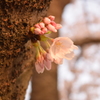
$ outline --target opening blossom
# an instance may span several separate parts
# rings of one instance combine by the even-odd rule
[[[36,48],[36,58],[35,67],[37,72],[39,73],[43,73],[45,67],[48,71],[49,70],[51,69],[51,57],[41,46],[39,42],[38,40],[38,42],[33,44]]]
[[[41,22],[34,25],[35,26],[30,28],[31,34],[31,40],[33,45],[36,49],[35,67],[37,72],[39,73],[43,73],[44,71],[44,69],[49,70],[51,69],[51,63],[54,62],[57,64],[61,64],[63,60],[63,58],[70,60],[74,57],[74,52],[72,51],[78,47],[74,45],[72,40],[67,37],[58,37],[54,39],[50,38],[44,35],[47,34],[48,34],[52,32],[58,32],[56,31],[62,27],[62,25],[60,24],[58,24],[54,21],[55,17],[55,16],[50,15],[49,17],[45,17]],[[46,45],[46,49],[42,49],[44,48],[41,46],[41,40]],[[49,41],[53,42],[50,45]],[[33,35],[33,38],[32,36]]]
[[[63,58],[65,58],[69,60],[70,60],[74,57],[74,53],[73,50],[78,48],[73,44],[72,40],[67,37],[57,37],[59,38],[55,38],[54,41],[50,47],[50,54],[52,58],[53,58],[55,63],[60,64],[62,63]]]

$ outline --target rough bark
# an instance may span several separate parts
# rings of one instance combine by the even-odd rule
[[[34,66],[34,49],[31,45],[30,38],[28,38],[28,36],[29,28],[39,21],[45,16],[51,0],[0,0],[0,100],[24,100],[24,97],[27,86],[29,81],[31,77]]]
[[[32,91],[31,98],[32,96],[31,100],[59,100],[59,98],[57,88],[57,66],[58,65],[54,64],[53,63],[52,68],[50,71],[46,71],[42,74],[40,74],[40,75],[35,72],[34,73],[32,79]],[[63,11],[64,6],[70,2],[70,0],[54,0],[51,2],[50,9],[48,11],[48,15],[53,15],[57,18],[55,18],[55,22],[60,23],[61,21],[61,15]],[[53,33],[49,36],[54,38],[58,37],[58,33]]]

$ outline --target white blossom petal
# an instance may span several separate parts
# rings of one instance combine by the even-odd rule
[[[78,48],[77,47],[77,46],[74,45],[72,40],[67,37],[59,37],[55,39],[54,40],[54,41],[50,48],[50,53],[52,57],[54,60],[54,62],[58,63],[56,64],[62,63],[62,59],[65,58],[69,60],[71,60],[74,56],[73,50]]]
[[[44,68],[45,67],[41,66],[41,64],[36,62],[35,65],[36,71],[39,73],[43,73],[44,72]]]
[[[50,55],[47,53],[44,58],[44,64],[46,69],[49,70],[51,69],[51,64],[52,60]]]
[[[65,55],[65,57],[66,59],[71,60],[74,56],[74,52],[72,52]]]
[[[54,62],[57,64],[62,64],[63,62],[63,58],[56,58],[55,60],[54,58]]]

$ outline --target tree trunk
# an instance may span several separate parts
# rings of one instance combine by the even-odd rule
[[[24,97],[28,83],[31,77],[34,66],[34,49],[31,45],[30,38],[28,38],[28,36],[29,28],[39,21],[45,16],[49,6],[51,0],[0,0],[0,100],[24,100]]]

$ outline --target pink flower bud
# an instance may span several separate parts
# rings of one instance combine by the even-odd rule
[[[53,21],[55,18],[56,17],[51,15],[50,14],[49,19]]]
[[[47,17],[46,16],[43,20],[44,23],[46,24],[50,24],[51,20]]]
[[[43,66],[44,66],[44,64],[37,62],[35,62],[35,67],[37,72],[39,73],[43,73],[44,71],[44,67],[40,67]]]
[[[34,30],[35,34],[41,34],[41,32],[40,28],[35,28]]]
[[[57,31],[54,26],[53,26],[50,24],[49,24],[45,27],[47,27],[47,29],[53,32],[57,32]]]
[[[45,33],[44,31],[41,31],[41,35]]]
[[[55,28],[57,24],[53,21],[52,20],[50,24],[54,26]]]
[[[39,24],[40,23],[33,25],[37,28],[41,28]]]
[[[48,31],[46,27],[45,27],[41,30],[45,33]]]
[[[60,24],[56,24],[56,27],[54,28],[58,29],[62,28],[62,25]]]
[[[46,25],[42,22],[40,22],[39,25],[41,28],[44,28],[45,26]]]

